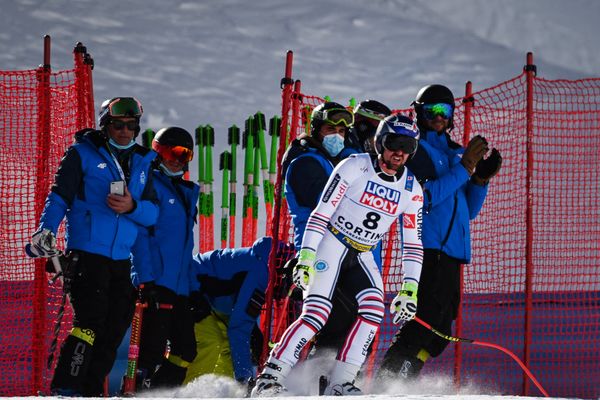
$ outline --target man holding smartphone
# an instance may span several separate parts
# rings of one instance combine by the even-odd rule
[[[117,349],[131,321],[133,311],[135,291],[130,278],[131,250],[136,238],[139,226],[151,226],[156,222],[158,211],[155,194],[151,180],[151,164],[155,157],[155,153],[135,143],[135,139],[140,131],[141,105],[137,99],[130,97],[119,97],[107,100],[102,105],[99,116],[100,130],[86,129],[75,133],[75,143],[68,148],[55,175],[54,183],[46,200],[38,229],[31,238],[30,254],[40,257],[51,257],[57,254],[55,235],[63,219],[67,220],[67,256],[77,254],[77,262],[72,267],[71,300],[74,312],[73,329],[63,343],[51,387],[52,393],[60,395],[102,396],[103,392],[103,381],[113,365]],[[122,189],[122,194],[116,194],[114,189]]]

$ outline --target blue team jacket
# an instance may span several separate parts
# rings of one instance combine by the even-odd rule
[[[433,249],[440,250],[450,256],[460,260],[464,263],[470,262],[471,254],[469,221],[477,216],[484,202],[487,192],[487,185],[483,186],[477,185],[472,182],[466,170],[460,162],[464,149],[450,140],[447,134],[439,134],[434,131],[426,131],[420,139],[418,154],[406,165],[422,184],[424,193],[424,207],[422,240],[424,249]]]
[[[302,168],[303,159],[307,158],[311,158],[315,160],[319,163],[327,177],[330,176],[334,168],[333,164],[314,148],[308,148],[306,152],[291,161],[286,173],[284,189],[286,199],[294,228],[294,243],[296,250],[300,249],[307,221],[314,208],[303,206],[298,203],[294,189],[290,183],[290,179],[291,171],[295,168]],[[298,184],[300,190],[304,187],[311,184],[311,178],[307,172],[306,179],[306,183],[302,183]],[[319,199],[317,198],[314,203],[317,204]],[[318,192],[322,192],[323,186]]]
[[[153,170],[153,183],[158,198],[159,212],[156,224],[148,228],[140,227],[138,237],[132,251],[133,259],[132,279],[135,285],[150,281],[170,289],[179,295],[187,296],[191,288],[197,286],[195,272],[192,261],[194,242],[194,226],[196,221],[199,186],[189,181],[179,180],[175,183],[172,179],[158,170]]]
[[[264,302],[264,295],[268,282],[268,269],[267,265],[272,241],[268,236],[257,240],[252,247],[246,248],[214,250],[210,252],[194,255],[194,261],[197,275],[212,278],[207,281],[215,283],[209,288],[200,288],[215,311],[230,317],[227,328],[235,377],[236,380],[242,381],[254,376],[250,348],[250,340],[253,329],[256,323],[258,314]]]
[[[64,216],[67,220],[67,250],[80,250],[104,256],[116,260],[129,259],[132,247],[135,241],[139,225],[149,226],[155,223],[158,213],[158,207],[154,203],[152,185],[149,181],[150,165],[157,154],[136,144],[130,157],[130,177],[127,187],[137,205],[131,213],[117,214],[106,204],[110,188],[110,182],[122,180],[115,162],[100,131],[90,130],[76,134],[76,143],[67,150],[56,173],[54,185],[46,200],[43,212],[41,216],[39,229],[49,229],[55,234]]]

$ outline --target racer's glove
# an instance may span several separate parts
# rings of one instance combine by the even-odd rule
[[[31,238],[29,246],[26,246],[26,251],[30,256],[35,257],[51,258],[60,255],[61,253],[56,247],[56,238],[54,234],[48,229],[41,229],[34,233]]]
[[[392,319],[394,324],[398,324],[401,322],[407,322],[411,320],[415,317],[417,309],[417,298],[418,284],[414,282],[404,282],[401,289],[398,294],[393,300],[390,306],[390,311],[392,314]]]
[[[316,256],[316,252],[312,250],[308,249],[301,249],[298,254],[298,260],[297,265],[293,269],[293,281],[296,286],[300,288],[304,291],[313,283],[314,279],[315,271],[313,266],[315,262]]]

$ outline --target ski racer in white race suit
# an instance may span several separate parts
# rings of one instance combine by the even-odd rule
[[[338,354],[324,394],[329,395],[361,394],[354,381],[363,363],[385,313],[382,277],[371,251],[387,232],[394,221],[402,214],[402,260],[404,275],[402,289],[393,301],[390,308],[394,323],[411,320],[416,313],[417,293],[423,254],[421,239],[421,228],[423,197],[422,188],[404,164],[416,150],[419,136],[418,128],[411,118],[393,114],[380,122],[376,135],[377,157],[366,154],[353,155],[339,164],[331,174],[317,207],[310,215],[303,238],[297,266],[294,270],[294,283],[304,291],[304,302],[301,316],[290,325],[272,351],[263,371],[258,377],[252,396],[272,396],[286,390],[283,381],[298,361],[303,348],[325,324],[331,311],[335,286],[341,274],[350,274],[356,288],[358,308],[357,318]],[[345,268],[348,258],[356,259],[356,268]]]

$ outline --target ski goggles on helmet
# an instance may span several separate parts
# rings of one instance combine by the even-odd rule
[[[193,156],[193,152],[192,150],[182,146],[172,146],[162,145],[156,141],[152,141],[152,148],[159,154],[161,158],[171,161],[176,161],[185,164],[192,160]]]
[[[417,150],[418,141],[414,138],[402,135],[388,134],[383,137],[382,146],[386,149],[393,152],[401,150],[404,153],[408,154],[412,154]]]
[[[111,117],[135,117],[140,118],[143,113],[142,105],[137,99],[130,97],[126,97],[122,98],[117,98],[110,102],[107,107],[108,115]]]
[[[116,130],[122,130],[126,127],[131,131],[139,131],[140,127],[138,122],[136,121],[123,121],[118,119],[115,119],[111,120],[110,125]]]
[[[367,108],[361,107],[360,107],[356,109],[355,114],[357,114],[366,118],[374,120],[379,121],[385,118],[387,115]]]
[[[354,124],[354,118],[353,114],[344,108],[333,108],[331,109],[321,111],[320,119],[325,123],[332,125],[343,125],[348,128]]]
[[[438,115],[445,119],[449,119],[453,117],[454,106],[450,104],[444,103],[435,103],[433,104],[424,104],[422,107],[422,113],[425,119],[430,120],[434,120]]]

